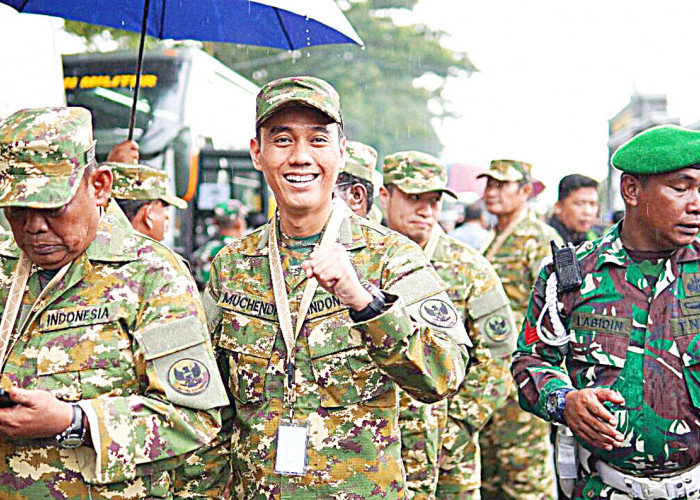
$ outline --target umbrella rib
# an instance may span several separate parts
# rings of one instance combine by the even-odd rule
[[[164,30],[165,16],[165,12],[167,7],[167,3],[166,0],[162,0],[161,5],[162,5],[161,10],[161,17],[159,34],[159,38],[162,39],[164,38]]]
[[[275,13],[287,41],[289,49],[287,50],[294,50],[294,47],[292,41],[280,15],[279,10],[278,8],[274,7],[273,8]]]

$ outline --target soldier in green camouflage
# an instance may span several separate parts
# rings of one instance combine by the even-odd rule
[[[227,404],[226,392],[217,368],[194,283],[173,252],[134,231],[115,203],[110,201],[111,171],[95,163],[90,113],[81,107],[22,110],[0,122],[0,200],[13,232],[0,235],[0,360],[4,361],[0,382],[15,406],[0,409],[0,497],[17,499],[170,498],[173,494],[173,470],[188,453],[209,442],[221,429],[218,407]]]
[[[373,205],[374,187],[372,180],[377,161],[377,153],[375,149],[361,142],[348,140],[346,150],[346,160],[339,173],[335,188],[334,193],[342,198],[353,212],[362,217],[367,217]]]
[[[521,325],[524,317],[526,300],[535,281],[542,259],[550,254],[550,240],[561,243],[561,239],[555,230],[539,220],[527,206],[533,188],[530,163],[511,160],[493,160],[488,171],[480,176],[488,179],[484,195],[485,208],[497,217],[496,229],[481,249],[488,261],[492,263],[502,283],[509,300],[517,325]],[[504,407],[496,412],[481,434],[482,464],[482,497],[486,499],[552,499],[554,492],[554,472],[552,466],[549,424],[520,409],[514,389]]]
[[[447,169],[440,160],[424,153],[409,151],[390,155],[384,159],[384,185],[380,191],[380,200],[386,212],[389,227],[407,236],[421,246],[440,276],[449,287],[448,293],[456,306],[474,344],[472,352],[473,366],[458,392],[447,401],[429,405],[418,402],[404,394],[401,400],[402,455],[406,466],[410,489],[415,493],[415,498],[479,498],[481,479],[478,439],[479,431],[492,415],[495,408],[503,403],[512,386],[508,372],[511,351],[514,347],[516,331],[507,297],[493,268],[478,252],[445,234],[437,223],[441,209],[441,198],[444,193],[455,195],[447,189]]]
[[[700,132],[666,124],[643,132],[621,146],[612,157],[612,165],[622,171],[620,191],[625,203],[625,218],[596,241],[581,244],[576,253],[583,281],[562,292],[551,260],[542,268],[532,294],[512,367],[524,408],[547,420],[569,427],[575,437],[572,471],[573,499],[696,499],[700,493],[700,384],[698,369],[700,358],[700,244],[697,239],[700,221]]]
[[[406,496],[405,475],[401,459],[397,407],[397,386],[426,402],[438,401],[456,391],[464,378],[470,342],[447,293],[419,247],[402,236],[353,214],[344,203],[331,197],[345,152],[339,96],[329,84],[312,76],[279,79],[264,85],[257,97],[256,138],[250,143],[254,167],[262,171],[277,200],[278,211],[270,223],[220,250],[213,263],[204,298],[208,321],[233,401],[232,441],[233,495],[241,499],[330,498],[400,499]]]
[[[132,228],[157,241],[162,241],[166,233],[169,216],[170,205],[174,206],[179,209],[187,209],[186,201],[170,193],[168,174],[164,171],[140,164],[134,165],[123,163],[108,162],[103,164],[111,170],[113,174],[112,196],[132,224]]]
[[[208,241],[194,252],[192,258],[192,271],[198,286],[203,287],[209,280],[211,264],[214,258],[222,248],[244,235],[247,229],[246,221],[247,209],[240,201],[232,199],[224,202],[217,204],[214,210],[214,220],[218,230],[217,235]]]

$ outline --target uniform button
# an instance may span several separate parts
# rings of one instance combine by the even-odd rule
[[[593,498],[595,496],[595,492],[593,490],[589,490],[587,493],[587,495],[589,498]]]

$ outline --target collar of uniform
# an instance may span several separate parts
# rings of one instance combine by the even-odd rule
[[[348,251],[366,246],[366,241],[362,232],[360,226],[357,222],[363,220],[358,216],[354,215],[346,205],[338,208],[344,210],[344,217],[341,223],[339,231],[338,240]],[[245,255],[254,256],[260,256],[267,255],[267,245],[269,237],[269,232],[271,228],[271,222],[269,222],[260,229],[259,241],[256,246],[251,249],[253,253],[247,253],[244,248],[241,253]]]
[[[19,258],[19,248],[16,244],[12,232],[8,230],[0,230],[0,255],[6,257]]]
[[[136,252],[145,238],[134,231],[129,221],[118,206],[113,199],[100,220],[96,236],[85,252],[90,260],[116,262],[123,262],[135,260],[137,256]]]
[[[625,267],[633,262],[623,245],[620,235],[622,221],[616,224],[606,231],[600,239],[598,247],[599,249],[596,264],[596,271],[606,264],[610,264]],[[673,254],[673,260],[680,263],[700,260],[700,243],[696,240],[692,243],[681,248]]]

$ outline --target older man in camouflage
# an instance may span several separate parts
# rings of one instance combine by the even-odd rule
[[[96,166],[89,111],[82,108],[46,108],[16,112],[0,123],[0,200],[13,232],[0,236],[0,295],[2,318],[0,325],[0,358],[4,362],[0,383],[9,394],[12,406],[0,409],[0,497],[22,499],[51,498],[170,498],[173,494],[173,470],[187,453],[209,442],[221,429],[218,408],[228,402],[219,376],[194,284],[172,251],[134,232],[117,206],[109,201],[112,175],[108,168]]]
[[[436,401],[456,391],[464,378],[470,342],[444,287],[418,247],[405,238],[351,213],[344,203],[332,200],[332,193],[345,151],[339,95],[327,82],[311,77],[292,77],[269,82],[257,96],[256,137],[250,142],[254,167],[262,171],[277,200],[278,211],[270,223],[223,249],[215,258],[204,297],[209,323],[230,388],[235,408],[232,432],[233,493],[239,498],[345,498],[390,499],[406,498],[405,479],[401,460],[397,408],[397,385],[424,402]]]
[[[493,268],[479,253],[445,234],[437,223],[440,214],[442,193],[455,196],[447,187],[447,173],[445,165],[434,156],[409,150],[385,157],[383,169],[384,186],[380,189],[380,200],[386,212],[389,227],[407,236],[421,246],[440,277],[449,285],[448,293],[455,304],[474,344],[472,352],[473,366],[458,392],[445,403],[441,402],[431,405],[421,403],[404,394],[401,400],[402,451],[409,479],[409,486],[418,498],[478,498],[481,480],[478,441],[479,431],[491,416],[495,408],[504,402],[512,384],[507,372],[516,332],[507,298]]]
[[[556,230],[537,219],[536,214],[527,207],[533,188],[530,163],[511,160],[493,160],[488,171],[480,176],[488,179],[484,195],[485,208],[497,218],[495,230],[482,249],[485,256],[493,265],[503,284],[517,324],[522,324],[528,295],[536,279],[542,258],[550,254],[550,241],[562,242]],[[503,408],[496,412],[481,434],[482,464],[482,497],[498,500],[511,498],[519,500],[552,498],[554,494],[554,472],[552,466],[549,425],[521,409],[514,390]]]
[[[347,140],[346,159],[337,180],[334,192],[342,198],[353,212],[362,217],[368,217],[373,206],[374,186],[371,179],[377,163],[377,153],[375,149],[361,142]]]
[[[112,187],[112,196],[132,224],[132,228],[157,241],[162,241],[167,230],[170,206],[174,206],[179,209],[187,209],[187,202],[170,192],[168,173],[140,164],[134,165],[123,163],[109,162],[102,164],[111,169],[114,179]]]
[[[625,218],[596,241],[582,244],[575,252],[582,278],[564,289],[551,261],[542,270],[533,291],[513,362],[513,373],[517,382],[523,407],[543,418],[569,427],[575,436],[578,457],[572,454],[573,499],[697,499],[700,493],[700,378],[697,373],[700,359],[700,244],[696,238],[700,229],[700,132],[669,125],[656,127],[637,135],[617,150],[611,164],[622,171],[620,189],[626,208]]]

